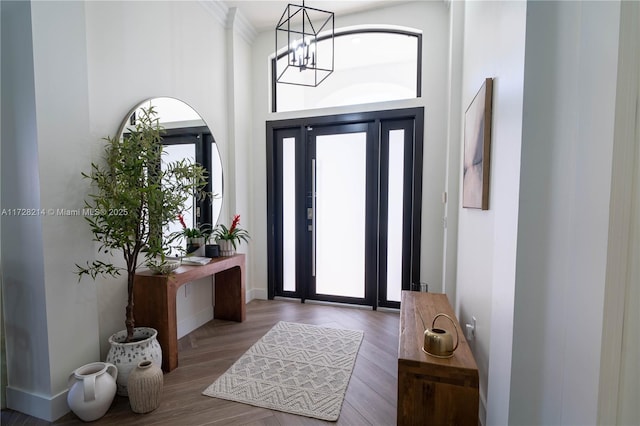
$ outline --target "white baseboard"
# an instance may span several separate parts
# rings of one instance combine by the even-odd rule
[[[268,299],[268,295],[267,290],[263,289],[252,289],[246,291],[246,303],[248,303],[252,300],[257,299],[262,300],[266,300]]]
[[[208,306],[208,307],[188,317],[181,320],[177,324],[177,335],[178,339],[188,334],[194,330],[200,327],[213,319],[213,306]]]
[[[67,414],[70,410],[67,403],[67,389],[51,397],[32,393],[19,389],[7,385],[6,392],[6,402],[7,408],[35,417],[52,422]]]

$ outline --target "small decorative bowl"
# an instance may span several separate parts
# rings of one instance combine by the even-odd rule
[[[180,266],[180,262],[176,261],[167,261],[163,264],[152,264],[150,263],[146,266],[155,274],[166,275],[176,269]]]

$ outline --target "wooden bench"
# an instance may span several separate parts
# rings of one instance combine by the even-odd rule
[[[445,294],[403,291],[401,299],[399,348],[398,355],[398,390],[397,425],[478,425],[479,413],[479,379],[477,365],[458,322]],[[440,312],[447,314],[455,321],[459,331],[460,342],[452,358],[443,359],[428,355],[422,350],[425,328],[432,328],[433,318]],[[452,324],[445,318],[439,318],[435,326],[455,334]]]

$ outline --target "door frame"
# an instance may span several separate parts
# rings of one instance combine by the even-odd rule
[[[306,141],[305,130],[317,126],[344,125],[358,123],[374,123],[375,137],[380,144],[380,132],[384,122],[406,119],[414,120],[414,142],[412,154],[414,172],[410,188],[412,201],[412,223],[408,225],[411,237],[408,243],[409,247],[410,276],[408,282],[403,282],[402,290],[411,290],[411,284],[419,282],[420,272],[420,248],[422,197],[422,179],[424,120],[424,107],[341,114],[266,121],[267,190],[267,226],[268,298],[273,299],[276,295],[275,283],[282,279],[276,260],[278,247],[282,246],[281,235],[276,234],[277,209],[281,209],[275,194],[278,182],[277,171],[282,159],[275,150],[276,132],[282,132]],[[398,308],[400,302],[380,303],[379,294],[375,294],[371,304],[375,310],[378,306]],[[298,298],[304,302],[308,295],[298,289],[296,293],[286,294],[287,297]],[[305,160],[307,154],[305,149],[296,151],[296,162]],[[296,223],[296,232],[307,232],[306,223]],[[305,196],[305,188],[296,188],[296,197]],[[296,168],[296,178],[298,178],[298,168]],[[376,279],[376,290],[379,285]],[[304,272],[297,270],[297,274]]]
[[[162,144],[166,146],[173,145],[183,145],[194,144],[194,159],[195,163],[200,164],[205,170],[207,174],[207,179],[204,191],[208,193],[212,192],[211,176],[213,175],[212,170],[212,144],[216,143],[211,132],[207,126],[194,126],[171,129],[163,129],[162,138]],[[216,226],[212,222],[212,201],[211,197],[204,197],[200,199],[194,199],[192,215],[194,228],[207,224],[212,227]]]

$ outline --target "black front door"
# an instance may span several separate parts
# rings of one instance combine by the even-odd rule
[[[408,289],[419,274],[419,252],[422,152],[422,126],[422,109],[382,112],[380,113],[329,117],[268,123],[268,198],[269,220],[269,297],[280,296],[373,306],[399,307],[401,289]]]

